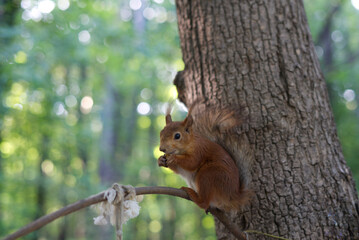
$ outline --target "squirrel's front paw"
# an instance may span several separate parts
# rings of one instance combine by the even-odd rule
[[[164,154],[162,157],[161,155],[158,159],[158,166],[168,167],[167,162],[167,160]]]

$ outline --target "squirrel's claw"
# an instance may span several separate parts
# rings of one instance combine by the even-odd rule
[[[205,211],[205,212],[207,216],[209,212],[209,208],[208,207]]]
[[[166,159],[165,155],[161,156],[160,156],[158,160],[158,166],[163,167],[168,167],[167,163],[167,159]]]

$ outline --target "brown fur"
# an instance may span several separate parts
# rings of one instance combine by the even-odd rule
[[[240,209],[249,199],[250,194],[241,180],[240,173],[236,163],[224,148],[214,141],[216,140],[205,137],[202,132],[197,132],[202,128],[207,128],[203,131],[217,131],[224,132],[240,124],[236,119],[233,111],[229,110],[213,111],[213,115],[197,119],[195,123],[192,114],[193,106],[189,112],[188,116],[181,122],[176,122],[172,121],[170,114],[166,114],[166,125],[160,134],[160,148],[165,154],[158,159],[159,166],[167,167],[179,174],[186,180],[189,187],[182,187],[188,194],[191,199],[200,207],[206,210],[211,206],[225,210]],[[180,139],[175,139],[175,134],[180,134]],[[197,127],[201,125],[206,125],[203,127]]]

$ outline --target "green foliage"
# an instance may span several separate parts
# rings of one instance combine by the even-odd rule
[[[0,170],[1,185],[0,192],[0,228],[1,236],[8,234],[42,215],[107,188],[115,181],[136,186],[150,185],[183,186],[183,182],[178,176],[157,167],[158,145],[158,134],[164,123],[162,118],[164,104],[175,97],[176,92],[171,83],[175,73],[183,67],[179,46],[174,3],[166,1],[144,2],[140,10],[133,10],[128,1],[61,1],[52,7],[50,1],[50,10],[42,9],[37,1],[24,1],[12,14],[15,25],[1,25],[1,101]],[[198,210],[196,206],[183,200],[159,196],[148,196],[143,200],[141,215],[126,225],[125,236],[129,239],[170,239],[176,237],[194,239],[214,236],[214,225],[203,212]],[[93,225],[92,219],[97,213],[87,210],[67,217],[29,235],[25,239],[41,238],[84,239],[100,239],[105,233],[110,239],[113,235],[113,228],[103,228]],[[195,223],[184,229],[181,225],[188,217]],[[70,3],[68,9],[59,3]]]
[[[22,0],[21,4],[13,4],[6,12],[7,21],[0,23],[0,235],[4,236],[42,215],[107,188],[114,182],[140,186],[161,185],[179,187],[186,184],[177,176],[166,169],[157,167],[159,132],[164,125],[163,112],[166,103],[176,97],[176,91],[171,82],[176,72],[183,69],[178,37],[174,0],[142,1],[142,7],[137,11],[139,0],[95,0],[59,1],[47,0],[48,6],[38,6],[38,1]],[[355,79],[359,71],[357,27],[358,12],[346,1],[333,20],[332,32],[336,31],[335,57],[331,67],[323,66],[329,86],[331,99],[345,156],[358,182],[359,181],[358,150],[358,118],[357,97],[351,100],[343,93],[349,89],[359,93],[358,83]],[[213,219],[193,204],[177,198],[161,196],[146,196],[141,206],[140,216],[130,221],[125,227],[125,239],[215,239]],[[97,214],[92,210],[84,210],[57,221],[23,239],[100,239],[113,237],[113,228],[93,226],[92,219]],[[317,39],[326,15],[333,6],[326,1],[316,1],[306,5],[313,38]],[[181,118],[184,114],[178,105],[174,118]],[[340,32],[343,37],[340,42]]]

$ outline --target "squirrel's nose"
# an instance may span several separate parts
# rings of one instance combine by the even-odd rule
[[[166,149],[162,147],[160,147],[159,150],[163,152],[166,152]]]

